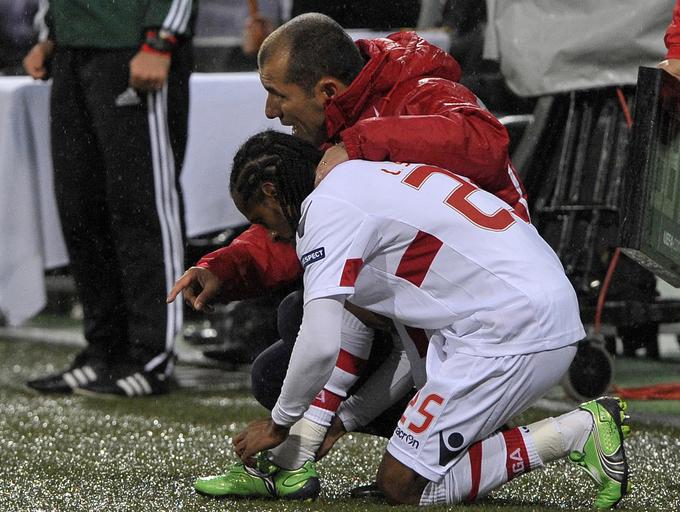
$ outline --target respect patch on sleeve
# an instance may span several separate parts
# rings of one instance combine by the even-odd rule
[[[304,269],[311,264],[315,262],[325,258],[325,251],[324,247],[321,247],[308,252],[304,254],[301,258],[301,264]]]

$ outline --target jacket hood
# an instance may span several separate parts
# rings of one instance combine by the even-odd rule
[[[461,68],[455,59],[439,48],[429,43],[414,32],[406,31],[392,34],[385,38],[355,41],[367,61],[361,72],[343,93],[330,100],[326,105],[329,135],[337,133],[339,129],[353,124],[365,109],[369,101],[377,95],[386,97],[394,87],[408,80],[423,78],[441,78],[457,82],[461,76]]]

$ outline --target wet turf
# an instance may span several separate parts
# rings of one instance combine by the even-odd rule
[[[265,411],[255,403],[244,386],[224,386],[216,381],[214,392],[184,388],[166,397],[129,400],[97,400],[79,397],[45,397],[32,394],[22,386],[27,378],[61,368],[68,362],[75,349],[61,346],[35,343],[0,341],[0,511],[215,511],[318,510],[341,511],[418,510],[407,506],[396,509],[380,503],[350,500],[347,493],[351,487],[372,481],[385,441],[360,435],[347,436],[319,466],[324,488],[321,499],[311,504],[210,499],[194,494],[191,484],[195,476],[217,473],[235,460],[229,439],[250,420],[265,415]],[[680,429],[638,425],[626,448],[630,455],[633,489],[620,508],[637,511],[680,511]],[[450,507],[446,510],[471,510],[528,511],[588,509],[595,491],[589,481],[572,467],[561,462],[511,482],[484,502],[473,506]],[[543,416],[543,412],[532,410],[521,421],[531,421]],[[647,414],[648,405],[637,408],[631,404],[631,415]],[[678,404],[657,404],[658,410],[676,409]],[[180,377],[199,370],[179,368]],[[442,506],[428,510],[445,510]]]

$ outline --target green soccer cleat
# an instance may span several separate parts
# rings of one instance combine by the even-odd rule
[[[257,459],[255,469],[241,463],[233,465],[226,473],[222,475],[199,478],[194,482],[194,487],[198,493],[216,497],[277,498],[297,500],[312,500],[317,498],[320,492],[320,483],[313,461],[308,461],[300,468],[293,470],[287,470],[279,467],[267,460],[265,455],[261,454]]]
[[[274,495],[274,483],[270,476],[265,474],[254,468],[251,468],[241,463],[233,465],[226,474],[199,478],[194,483],[195,490],[201,494],[218,497],[224,496],[261,498],[270,498]]]
[[[307,461],[303,466],[295,470],[287,470],[280,467],[274,478],[275,487],[277,497],[288,499],[303,500],[314,500],[320,495],[320,482],[313,461]]]
[[[625,414],[627,406],[624,401],[616,397],[603,397],[581,404],[579,408],[590,413],[594,424],[591,432],[586,441],[583,452],[572,451],[569,456],[570,461],[581,467],[595,482],[599,489],[595,502],[596,508],[612,508],[616,506],[629,489],[628,474],[628,465],[623,442],[630,432],[630,428],[622,423],[628,418]]]

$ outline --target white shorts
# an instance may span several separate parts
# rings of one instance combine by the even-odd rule
[[[461,353],[447,354],[441,343],[431,342],[427,352],[427,381],[407,407],[388,444],[387,451],[403,464],[429,480],[437,482],[466,451],[471,444],[492,435],[512,418],[526,409],[558,383],[576,354],[576,344],[553,350],[515,356],[493,357],[479,357]]]

